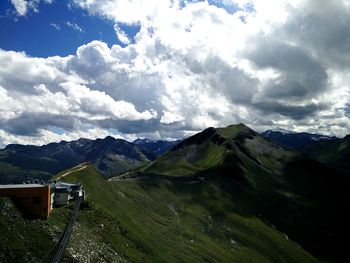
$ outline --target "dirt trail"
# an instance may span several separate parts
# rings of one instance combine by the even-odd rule
[[[69,171],[61,175],[57,178],[55,179],[58,180],[59,180],[64,177],[74,172],[76,172],[84,169],[88,166],[85,164],[81,164],[79,165],[78,165],[74,167]],[[78,168],[79,166],[79,169],[76,169],[74,168]]]

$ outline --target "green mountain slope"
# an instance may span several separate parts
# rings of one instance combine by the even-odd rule
[[[236,175],[242,173],[242,169],[249,168],[257,168],[258,170],[271,171],[275,173],[281,173],[281,162],[288,159],[292,158],[298,154],[291,151],[287,151],[281,147],[267,141],[245,125],[241,124],[235,126],[233,125],[226,128],[209,128],[183,141],[159,159],[145,168],[143,172],[172,176],[187,176],[197,174],[203,171],[226,168],[230,174],[234,174],[233,171],[237,171]]]
[[[54,242],[48,231],[48,225],[46,221],[36,220],[31,220],[23,219],[21,214],[17,210],[9,199],[5,198],[0,198],[0,262],[4,263],[11,262],[39,262],[46,254],[47,248],[54,245]],[[52,233],[56,231],[56,229],[52,229]]]
[[[74,254],[92,253],[80,249],[86,241],[78,237],[83,236],[92,240],[107,251],[114,251],[125,260],[133,262],[303,262],[319,262],[270,223],[263,219],[248,213],[241,205],[241,201],[233,199],[232,195],[225,188],[235,189],[224,185],[224,181],[211,179],[203,182],[174,180],[156,177],[150,177],[146,179],[128,179],[107,182],[90,166],[88,169],[72,173],[63,179],[70,181],[78,181],[82,182],[87,191],[89,208],[82,210],[79,215],[78,222],[79,232],[74,232],[69,250]],[[96,253],[95,260],[105,253],[104,249],[100,249],[102,253]]]
[[[63,179],[70,182],[77,181],[82,182],[88,193],[88,200],[80,211],[66,254],[65,262],[87,262],[157,262],[315,262],[319,262],[285,234],[277,230],[274,225],[262,218],[255,216],[245,209],[241,200],[235,199],[226,189],[237,190],[230,185],[224,186],[224,181],[212,179],[201,182],[193,182],[155,178],[126,180],[108,182],[91,166],[86,169],[69,174]],[[18,227],[18,221],[12,220],[12,215],[4,216],[0,219],[2,225],[8,225],[8,228],[2,227],[2,237],[17,233],[24,238],[14,237],[21,246],[22,254],[13,247],[13,238],[1,239],[1,256],[15,262],[30,262],[34,258],[43,257],[46,253],[35,250],[44,247],[46,252],[55,243],[46,241],[50,236],[57,240],[69,213],[70,208],[62,207],[54,210],[50,218],[45,222],[21,220],[22,227]],[[22,259],[21,255],[27,252],[32,249],[28,257]],[[36,235],[36,239],[29,239],[29,235]],[[26,244],[27,240],[32,240],[30,247]],[[34,229],[31,224],[38,224]],[[44,228],[39,227],[44,224]]]
[[[240,200],[240,207],[247,213],[257,216],[271,222],[284,232],[314,254],[333,260],[339,259],[346,254],[344,229],[347,225],[347,220],[344,216],[344,211],[348,206],[346,201],[350,198],[347,190],[349,184],[338,172],[300,154],[296,152],[289,151],[265,139],[244,124],[216,129],[210,128],[185,140],[165,155],[152,163],[143,170],[144,173],[167,177],[220,180],[226,192],[232,195],[232,200]]]

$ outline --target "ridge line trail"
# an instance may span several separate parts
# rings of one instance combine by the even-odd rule
[[[56,180],[58,180],[66,176],[71,173],[79,171],[84,169],[89,165],[84,164],[80,164],[72,168],[71,169],[71,170],[63,174],[56,178]],[[80,167],[79,169],[74,169],[77,168]]]

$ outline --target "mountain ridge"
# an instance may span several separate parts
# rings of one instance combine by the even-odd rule
[[[295,240],[299,240],[303,245],[315,253],[323,255],[329,253],[334,257],[338,250],[332,243],[337,241],[337,246],[342,247],[342,243],[345,237],[342,229],[346,224],[342,218],[337,221],[346,205],[346,187],[348,183],[337,171],[296,151],[287,149],[281,145],[271,141],[244,125],[236,125],[223,128],[209,128],[181,142],[164,155],[140,170],[142,173],[157,176],[182,179],[185,183],[187,177],[192,178],[200,177],[205,181],[221,181],[225,185],[231,185],[232,189],[226,189],[225,191],[236,191],[232,198],[239,198],[251,214],[261,215]],[[310,222],[305,222],[303,219],[307,214]],[[324,228],[323,233],[318,230]],[[328,247],[332,247],[332,253]],[[346,253],[343,247],[342,253]],[[324,222],[328,222],[326,227]]]
[[[257,140],[253,142],[257,145],[262,142],[262,138],[259,134],[243,124],[238,125],[231,125],[225,128],[216,128],[210,127],[201,132],[194,135],[181,142],[170,150],[170,151],[149,165],[143,170],[146,172],[156,172],[154,168],[163,160],[169,158],[172,160],[165,161],[175,167],[183,167],[183,169],[188,169],[187,174],[192,174],[209,168],[213,168],[222,163],[232,161],[233,163],[242,162],[243,159],[248,162],[253,162],[259,165],[262,163],[249,153],[253,149],[253,145],[249,145],[250,149],[247,149],[244,144],[245,140]],[[273,144],[269,144],[267,147],[275,147],[277,151],[282,152],[281,146]],[[201,152],[205,154],[200,157],[193,158],[193,155],[197,152]],[[264,148],[260,149],[263,153]]]
[[[304,132],[285,132],[277,130],[267,130],[263,132],[262,131],[261,135],[270,140],[280,144],[290,149],[294,149],[303,152],[307,152],[308,148],[319,142],[324,141],[336,141],[340,139],[334,136],[330,136],[310,133]]]
[[[20,183],[34,178],[42,180],[49,180],[51,176],[65,169],[67,169],[83,162],[92,162],[101,173],[108,177],[125,172],[143,165],[155,159],[159,156],[159,152],[152,152],[152,148],[143,147],[122,139],[116,139],[110,136],[104,137],[106,138],[93,140],[82,138],[71,142],[63,141],[56,143],[55,142],[40,146],[30,145],[10,144],[0,151],[0,182],[15,182]],[[162,151],[166,151],[172,144],[163,143]]]
[[[312,158],[320,162],[325,164],[330,167],[343,173],[346,178],[350,178],[348,176],[350,172],[350,162],[349,164],[350,156],[350,135],[348,135],[343,138],[333,142],[327,141],[321,142],[317,144],[313,145],[307,149],[306,153]]]
[[[151,140],[146,138],[142,139],[139,138],[135,140],[134,139],[133,143],[139,146],[152,152],[157,156],[155,157],[159,157],[167,151],[182,141],[180,140],[171,141],[157,140]]]

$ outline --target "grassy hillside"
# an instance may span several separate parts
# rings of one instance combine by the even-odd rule
[[[267,141],[245,125],[241,124],[239,125],[233,125],[226,128],[209,128],[183,141],[167,153],[157,160],[146,167],[142,172],[171,176],[186,176],[198,174],[200,172],[220,168],[228,168],[230,175],[234,171],[238,174],[242,174],[242,168],[252,168],[261,174],[260,170],[272,171],[274,173],[281,173],[281,162],[288,160],[298,155],[291,151],[287,151],[281,147],[273,144]]]
[[[77,254],[85,241],[77,238],[77,234],[85,236],[109,250],[115,251],[126,260],[134,262],[303,262],[316,262],[318,261],[305,251],[296,243],[288,239],[285,234],[280,232],[269,223],[245,210],[241,205],[239,200],[234,200],[222,184],[224,182],[212,179],[201,182],[175,181],[150,177],[146,180],[130,179],[107,182],[91,167],[68,175],[65,180],[82,182],[87,191],[89,208],[82,210],[78,219],[80,233],[74,232],[70,246],[72,251]]]
[[[227,189],[238,190],[224,185],[223,181],[212,178],[203,182],[162,179],[151,177],[145,180],[130,179],[108,182],[91,166],[68,175],[63,179],[70,182],[77,181],[82,182],[88,193],[87,203],[82,206],[69,244],[64,262],[125,262],[320,262],[264,219],[251,213],[242,206],[242,200],[233,197]],[[55,208],[48,221],[20,219],[13,220],[11,215],[0,218],[2,234],[1,244],[0,257],[8,259],[13,262],[28,262],[32,259],[42,258],[47,250],[52,247],[68,217],[70,207]],[[24,238],[16,237],[20,245],[13,244],[12,233],[17,233]],[[22,257],[31,249],[30,253],[26,257]]]
[[[59,209],[53,212],[53,216],[48,220],[36,220],[25,218],[18,211],[9,198],[0,198],[0,262],[5,263],[12,263],[16,262],[20,263],[25,262],[41,262],[45,257],[57,241],[63,229],[65,223],[68,219],[68,213],[69,209]],[[67,261],[72,258],[67,254]]]

